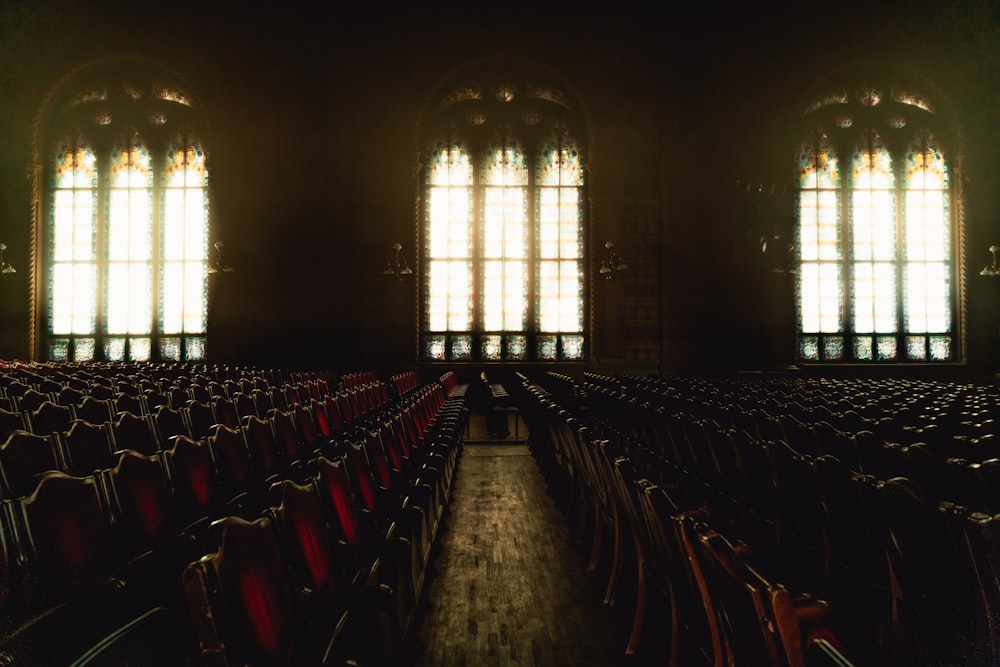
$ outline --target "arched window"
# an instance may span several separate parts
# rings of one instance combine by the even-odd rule
[[[956,150],[953,135],[923,90],[869,73],[864,86],[831,88],[816,98],[803,115],[803,139],[798,152],[798,357],[800,361],[837,362],[951,362],[958,358],[957,316],[956,203],[951,172]]]
[[[90,361],[200,360],[205,358],[207,318],[207,254],[209,223],[208,168],[203,136],[204,124],[192,95],[173,75],[149,63],[128,60],[95,66],[69,78],[51,97],[40,121],[38,141],[39,197],[35,233],[38,284],[35,292],[36,356],[52,360]]]
[[[585,134],[578,114],[564,92],[551,84],[506,72],[491,72],[460,82],[438,99],[421,132],[425,158],[423,166],[421,356],[424,361],[578,361],[587,358],[585,257],[586,199]]]

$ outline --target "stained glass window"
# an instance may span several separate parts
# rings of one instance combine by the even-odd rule
[[[207,156],[198,129],[202,123],[192,96],[180,87],[161,85],[162,72],[139,74],[141,68],[111,64],[95,78],[107,77],[105,84],[95,85],[91,79],[81,91],[67,84],[67,103],[54,106],[48,121],[48,135],[57,139],[47,146],[49,205],[42,223],[44,281],[41,297],[39,345],[50,360],[193,360],[205,358],[207,322],[207,256],[209,220]]]
[[[487,83],[463,84],[445,94],[424,129],[428,158],[424,167],[423,250],[423,300],[420,349],[423,359],[439,361],[472,360],[506,361],[533,360],[574,361],[586,358],[584,271],[584,174],[580,137],[585,136],[563,93],[536,83],[520,85],[505,79]]]
[[[910,362],[954,361],[954,267],[947,152],[935,131],[943,127],[926,98],[912,91],[872,85],[846,95],[840,88],[810,106],[802,118],[807,131],[798,151],[798,255],[797,298],[798,358],[803,361]]]

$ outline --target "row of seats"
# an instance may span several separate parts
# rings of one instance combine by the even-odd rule
[[[333,395],[351,404],[341,409],[355,414],[385,405],[390,399],[390,392],[385,382],[381,380],[341,387],[332,393],[327,382],[322,380],[304,380],[268,388],[259,377],[254,382],[246,378],[240,382],[233,381],[200,383],[184,382],[180,379],[153,383],[145,379],[134,385],[125,380],[114,388],[99,382],[85,388],[64,386],[60,391],[46,392],[31,387],[23,393],[6,395],[8,408],[0,407],[3,412],[19,415],[22,425],[31,425],[33,413],[42,405],[53,404],[79,412],[87,412],[95,402],[111,408],[114,413],[127,411],[139,414],[151,414],[162,405],[179,409],[194,402],[209,404],[225,401],[234,403],[241,412],[255,412],[262,414],[272,407],[286,408],[295,403],[303,403]],[[0,389],[11,390],[12,386]],[[6,422],[0,422],[1,429]]]
[[[662,650],[676,665],[736,659],[738,664],[862,664],[995,665],[998,655],[994,631],[1000,583],[996,577],[996,531],[1000,518],[931,496],[911,479],[898,475],[882,479],[855,469],[832,455],[795,449],[781,439],[743,430],[720,418],[724,396],[745,404],[767,396],[758,383],[722,381],[715,387],[705,379],[654,378],[655,392],[626,378],[588,374],[575,389],[567,377],[550,378],[521,392],[535,397],[531,443],[554,493],[588,547],[591,569],[606,575],[605,601],[610,603],[632,590],[630,651]],[[696,607],[708,610],[706,618],[670,616],[685,629],[678,638],[650,650],[648,637],[673,636],[661,622],[650,629],[641,601],[658,589],[657,603],[671,610],[684,591],[698,595]],[[671,567],[669,558],[649,540],[659,531],[683,540],[686,568]],[[664,526],[641,520],[642,499],[655,487]],[[794,603],[783,612],[745,594],[752,589]],[[765,628],[742,614],[741,606],[771,621]],[[705,598],[709,586],[722,580],[728,586]],[[746,625],[731,627],[734,618],[745,618]],[[683,529],[697,525],[697,534],[684,534]],[[783,626],[781,619],[798,618],[798,622]],[[698,579],[711,569],[714,579]]]
[[[59,465],[83,458],[61,450],[57,464],[31,478],[33,484],[5,494],[0,513],[0,615],[9,631],[0,640],[0,655],[13,664],[59,664],[92,651],[112,656],[117,647],[153,642],[164,664],[194,656],[208,665],[232,644],[231,665],[246,658],[246,650],[271,655],[265,636],[251,649],[249,635],[236,631],[249,612],[226,600],[232,562],[255,568],[262,565],[229,545],[241,533],[229,523],[272,524],[281,540],[282,558],[289,558],[286,540],[303,533],[286,528],[281,498],[323,497],[324,519],[338,552],[357,551],[362,540],[393,545],[381,566],[372,561],[349,576],[350,581],[379,581],[373,601],[389,599],[391,606],[365,607],[375,615],[354,611],[347,637],[370,637],[371,643],[345,639],[339,644],[347,656],[363,649],[381,656],[385,629],[403,646],[419,600],[432,543],[447,503],[464,429],[461,404],[450,400],[436,381],[377,411],[362,414],[342,430],[323,428],[325,407],[313,397],[266,416],[246,415],[235,424],[215,423],[202,438],[187,429],[141,451],[119,444],[139,445],[139,437],[116,434],[113,421],[99,424],[78,420],[61,436],[91,433],[112,456],[91,469]],[[203,611],[222,622],[210,638]],[[130,412],[117,416],[148,427],[153,424]],[[345,576],[347,563],[340,554],[330,566]],[[44,641],[55,628],[65,641]],[[316,601],[304,586],[295,592]],[[200,594],[193,587],[196,580],[204,584]],[[46,437],[20,430],[20,436]],[[208,610],[208,602],[226,607]]]
[[[290,654],[295,664],[373,664],[399,664],[408,643],[430,560],[432,546],[447,503],[457,458],[462,414],[461,405],[453,402],[436,413],[435,426],[421,435],[419,448],[385,447],[403,458],[402,469],[393,467],[391,455],[372,470],[358,471],[354,466],[367,466],[368,457],[350,455],[372,446],[387,434],[366,430],[363,442],[349,444],[340,462],[321,457],[315,464],[315,473],[302,482],[285,479],[280,484],[280,502],[252,520],[237,516],[224,519],[219,549],[189,565],[184,572],[185,591],[195,614],[202,653],[212,655],[224,646],[228,659],[258,664],[284,664]],[[332,543],[322,515],[333,515],[340,530]],[[354,497],[362,498],[363,512],[354,511]],[[243,582],[254,581],[252,599]],[[387,440],[403,443],[406,437],[400,434]],[[328,502],[316,501],[317,493]]]
[[[327,437],[351,424],[360,423],[361,411],[356,418],[350,409],[341,412],[336,398],[330,396],[320,400],[312,398],[308,403],[295,402],[287,409],[276,407],[244,410],[221,396],[209,404],[192,401],[178,409],[163,404],[150,414],[137,414],[129,411],[115,412],[110,405],[104,405],[102,410],[75,411],[70,407],[47,402],[31,415],[30,430],[14,426],[0,445],[0,493],[5,497],[21,495],[36,475],[49,469],[61,469],[78,474],[87,474],[97,467],[106,467],[114,452],[129,449],[151,455],[168,448],[174,436],[183,436],[199,439],[207,437],[218,423],[232,428],[253,421],[267,422],[274,432],[286,435],[288,449],[296,447],[299,440],[308,445],[315,442],[317,429]]]
[[[468,383],[464,383],[460,381],[458,375],[452,370],[448,370],[441,374],[438,379],[444,388],[448,396],[452,396],[457,397],[464,396],[468,388]]]
[[[414,370],[408,370],[396,374],[390,377],[390,382],[395,389],[397,394],[401,396],[419,387],[421,383],[420,374]]]
[[[671,456],[686,468],[699,471],[701,478],[723,480],[727,476],[726,463],[716,455],[699,457],[686,443],[687,437],[671,436],[670,431],[680,414],[756,440],[785,444],[801,456],[832,456],[852,470],[881,479],[904,476],[920,486],[922,493],[935,500],[952,502],[990,515],[1000,510],[995,480],[1000,464],[1000,445],[990,419],[982,419],[982,406],[997,400],[994,386],[986,385],[958,384],[932,383],[933,393],[917,381],[912,392],[903,392],[903,382],[895,379],[882,388],[893,398],[887,399],[879,393],[884,413],[878,420],[872,416],[860,419],[854,410],[839,412],[818,402],[811,413],[781,411],[786,402],[767,396],[772,388],[785,386],[775,381],[745,381],[742,388],[720,381],[719,386],[687,378],[617,378],[604,382],[595,374],[585,374],[582,384],[589,389],[590,400],[612,400],[617,409],[635,413],[633,436],[672,446]],[[847,401],[838,397],[842,386],[825,381],[820,385],[831,392],[830,406]],[[936,405],[912,398],[922,390]],[[941,405],[952,407],[959,415],[942,412]],[[789,381],[794,387],[806,388],[802,381]]]

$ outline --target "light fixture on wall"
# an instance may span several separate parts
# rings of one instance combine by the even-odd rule
[[[985,266],[980,272],[980,276],[993,277],[1000,277],[1000,266],[998,266],[997,253],[1000,252],[1000,246],[992,245],[989,248],[992,258],[991,263]]]
[[[796,246],[793,244],[786,244],[780,265],[774,266],[769,270],[773,273],[778,273],[786,276],[798,273],[798,267],[796,259]]]
[[[4,257],[4,253],[7,248],[6,244],[0,242],[0,277],[7,277],[17,272],[16,270]]]
[[[607,241],[604,245],[606,252],[605,256],[602,261],[599,273],[604,276],[606,280],[613,280],[616,274],[620,271],[626,270],[628,267],[620,255],[615,251],[613,242]]]
[[[215,260],[210,262],[207,271],[208,274],[213,274],[233,272],[236,270],[223,262],[223,254],[224,244],[220,241],[216,241],[213,246],[216,252]]]
[[[402,247],[400,243],[394,243],[392,246],[392,253],[389,258],[383,271],[383,275],[393,277],[400,281],[403,279],[403,276],[412,274],[412,270],[401,256],[401,251]]]

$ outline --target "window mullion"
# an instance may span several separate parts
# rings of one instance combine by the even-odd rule
[[[150,283],[151,291],[150,298],[151,302],[150,343],[150,359],[159,359],[161,350],[160,343],[161,326],[160,317],[160,303],[162,272],[162,237],[164,189],[164,149],[157,145],[150,146],[153,175],[151,206],[151,241],[150,260],[151,279]]]
[[[533,152],[526,161],[528,173],[526,192],[526,226],[525,273],[527,302],[526,323],[523,333],[525,337],[528,352],[527,357],[531,359],[535,358],[535,335],[537,331],[538,296],[537,279],[539,264],[539,254],[537,250],[537,231],[539,208],[539,189],[537,179],[537,159]]]
[[[895,185],[893,194],[897,248],[894,259],[895,263],[897,323],[897,349],[900,356],[906,349],[907,321],[905,317],[905,305],[907,297],[904,276],[908,260],[906,256],[906,241],[904,228],[906,213],[904,209],[905,199],[905,191],[907,186],[904,170],[904,160],[895,150],[892,154]]]
[[[485,218],[486,192],[488,185],[483,182],[482,164],[477,159],[473,171],[473,207],[472,218],[470,269],[472,276],[472,325],[469,333],[472,340],[471,358],[479,359],[481,352],[480,340],[485,321],[484,308],[485,304],[484,283],[485,262],[484,233]]]
[[[841,248],[841,278],[842,282],[841,297],[841,318],[840,327],[844,340],[844,346],[845,354],[850,353],[853,358],[855,326],[852,304],[852,296],[854,292],[854,265],[855,259],[852,247],[854,231],[852,190],[854,185],[848,177],[841,179],[839,190],[839,214],[841,219],[839,241]],[[850,164],[849,155],[843,154],[838,159],[839,164]],[[825,334],[820,337],[825,338]]]
[[[103,359],[107,334],[107,297],[108,275],[110,268],[108,245],[110,212],[111,162],[111,153],[105,146],[98,151],[98,165],[97,186],[95,255],[96,271],[96,287],[95,304],[96,314],[94,331],[95,339],[95,357]]]

